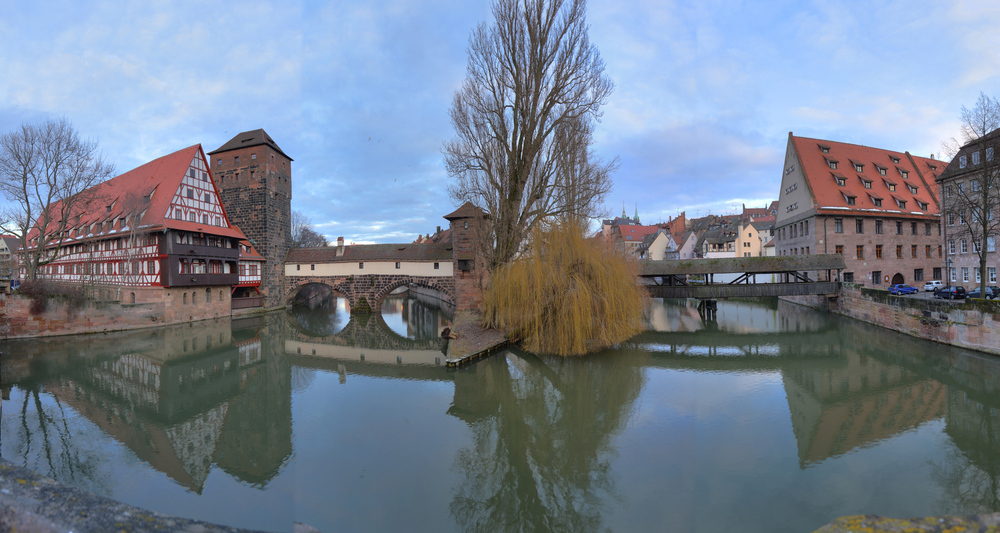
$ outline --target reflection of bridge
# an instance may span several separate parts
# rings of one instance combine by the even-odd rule
[[[846,267],[842,256],[834,254],[773,257],[755,257],[652,261],[640,262],[640,278],[652,283],[646,286],[651,296],[665,298],[692,298],[709,299],[765,297],[819,294],[824,295],[836,294],[839,290],[839,272]],[[714,284],[714,274],[741,274],[734,281],[724,284]],[[756,283],[756,275],[777,275],[781,282],[773,283]],[[688,276],[705,276],[704,284],[691,284]],[[825,281],[820,280],[818,274],[825,271]],[[831,274],[835,269],[838,275]]]

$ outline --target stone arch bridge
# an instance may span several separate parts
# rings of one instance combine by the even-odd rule
[[[380,309],[383,301],[393,290],[403,286],[416,286],[436,290],[452,304],[459,304],[456,297],[456,264],[451,243],[408,243],[410,244],[341,245],[334,247],[292,249],[285,260],[285,293],[287,302],[294,300],[303,288],[312,284],[322,284],[346,298],[352,312]],[[465,272],[459,271],[458,279],[463,279]]]

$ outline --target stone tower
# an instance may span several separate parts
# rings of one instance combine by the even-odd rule
[[[228,217],[248,238],[254,247],[266,260],[262,271],[261,289],[267,309],[285,305],[283,290],[284,280],[283,262],[291,244],[291,158],[286,155],[263,129],[241,132],[219,148],[209,153],[212,172]]]
[[[453,212],[444,216],[450,224],[453,253],[455,284],[455,302],[458,310],[477,309],[482,301],[482,290],[488,274],[486,267],[477,248],[483,245],[484,232],[489,231],[487,223],[489,216],[484,211],[467,202]]]

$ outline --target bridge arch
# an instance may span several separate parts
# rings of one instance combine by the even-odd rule
[[[383,274],[359,274],[357,275],[319,276],[302,275],[296,276],[286,276],[286,303],[291,303],[298,294],[307,286],[313,284],[324,284],[346,299],[352,312],[359,308],[362,299],[373,312],[378,312],[386,296],[398,287],[414,285],[434,289],[445,295],[447,303],[455,305],[455,280],[451,275],[435,276],[389,275]]]
[[[330,280],[320,278],[318,279],[312,279],[302,280],[295,284],[288,292],[286,298],[286,304],[291,305],[297,300],[302,291],[308,287],[317,285],[325,287],[329,289],[333,296],[344,298],[348,301],[348,306],[353,308],[355,303],[351,298],[350,291],[345,287],[339,284],[330,282]]]
[[[387,296],[400,287],[407,286],[407,287],[414,286],[421,287],[437,291],[443,295],[446,302],[452,305],[456,304],[452,287],[445,283],[441,283],[438,278],[407,277],[396,280],[386,285],[376,293],[375,300],[372,309],[380,309]]]

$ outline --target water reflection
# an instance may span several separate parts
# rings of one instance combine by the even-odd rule
[[[720,302],[716,321],[705,322],[688,302],[654,301],[649,310],[651,329],[614,350],[582,358],[545,357],[512,350],[456,372],[444,368],[440,330],[452,324],[452,312],[415,297],[388,298],[381,314],[353,317],[333,298],[251,319],[218,321],[135,332],[4,344],[1,374],[5,401],[0,436],[2,457],[66,482],[129,501],[128,487],[149,470],[161,473],[185,494],[218,503],[192,517],[277,530],[302,517],[322,529],[408,529],[417,513],[437,530],[601,530],[656,529],[676,517],[681,529],[724,519],[712,509],[728,508],[733,516],[781,517],[788,529],[813,529],[838,515],[865,512],[906,514],[1000,512],[1000,366],[997,359],[933,344],[781,302]],[[411,470],[385,460],[385,453],[415,453],[409,465],[444,457],[436,493],[411,494],[387,516],[381,507],[368,515],[353,514],[394,487],[412,485]],[[874,499],[870,507],[845,505],[827,487],[836,481],[852,493],[862,490],[831,473],[877,470],[903,505]],[[345,455],[368,469],[364,477],[313,476],[311,472]],[[903,442],[931,457],[898,470],[884,471],[885,458],[869,452],[887,449],[911,458]],[[732,421],[706,405],[743,406],[757,402],[772,412],[746,410],[757,418]],[[185,512],[192,504],[161,487],[135,504],[175,499],[162,512]],[[263,497],[258,509],[244,512],[224,502],[248,497],[241,487]],[[793,490],[807,490],[815,482],[813,511],[796,511]],[[422,423],[383,426],[404,410]],[[661,451],[636,469],[628,463],[648,449]],[[238,483],[236,487],[212,481],[220,472]],[[645,493],[660,497],[658,506],[641,505]],[[755,500],[757,494],[780,493],[787,497]],[[738,446],[728,446],[729,435],[743,435]]]

